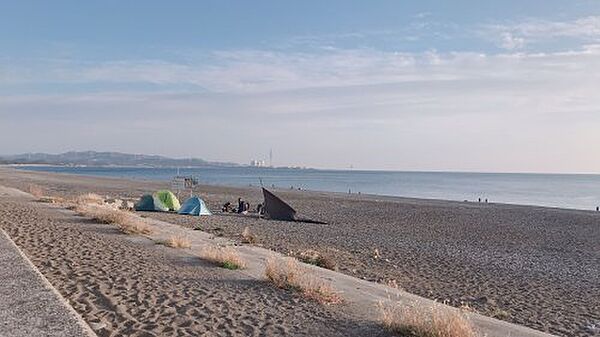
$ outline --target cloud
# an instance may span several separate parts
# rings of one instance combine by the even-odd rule
[[[194,155],[210,159],[246,162],[272,147],[276,149],[279,163],[327,167],[347,167],[349,162],[361,168],[543,171],[551,167],[556,171],[589,171],[600,168],[600,161],[581,155],[582,150],[600,141],[599,97],[596,92],[600,84],[600,46],[591,45],[578,50],[552,53],[509,53],[494,55],[467,52],[451,53],[428,52],[407,54],[369,50],[335,50],[325,54],[289,54],[267,51],[228,51],[211,54],[220,61],[210,65],[123,61],[88,66],[48,72],[68,81],[107,81],[173,83],[194,83],[211,90],[183,93],[133,91],[23,95],[3,95],[0,99],[0,142],[0,152],[19,152],[32,150],[105,149],[184,156]],[[160,131],[171,135],[158,145],[146,141]],[[178,145],[188,142],[211,145],[189,150]],[[10,140],[24,136],[30,140],[16,144]]]
[[[368,85],[425,81],[442,81],[455,80],[484,75],[468,70],[474,67],[485,67],[493,64],[485,60],[490,57],[477,53],[440,53],[433,51],[421,53],[408,53],[386,52],[369,49],[346,50],[334,49],[326,52],[316,53],[290,53],[256,50],[224,51],[211,53],[206,57],[210,62],[199,61],[195,63],[180,64],[172,62],[149,60],[129,60],[106,62],[95,64],[82,64],[65,62],[49,63],[39,62],[33,69],[23,66],[8,64],[3,68],[12,71],[12,75],[5,77],[2,84],[8,87],[12,84],[33,83],[92,84],[96,83],[131,84],[132,89],[139,85],[148,84],[169,86],[184,85],[191,85],[217,93],[254,93],[315,88]]]
[[[429,17],[433,15],[433,13],[429,12],[420,12],[416,14],[413,17],[417,19],[423,19]]]
[[[501,34],[502,41],[501,42],[501,47],[508,50],[520,49],[524,47],[525,45],[525,39],[521,37],[517,37],[513,35],[514,34],[507,32],[505,32]]]
[[[590,145],[600,143],[600,97],[596,92],[600,84],[600,43],[594,43],[594,20],[571,21],[558,25],[538,20],[535,30],[530,22],[514,25],[495,26],[492,34],[507,52],[438,51],[434,49],[412,52],[365,48],[342,48],[332,45],[326,48],[302,49],[229,50],[198,52],[177,59],[119,59],[93,62],[67,58],[17,60],[0,58],[0,152],[51,151],[90,149],[156,153],[178,156],[196,156],[217,160],[247,162],[274,146],[280,164],[346,168],[349,162],[360,168],[534,171],[600,171],[600,160],[584,154]],[[550,52],[533,51],[528,46],[552,36],[559,37],[583,36],[581,45]],[[161,132],[170,134],[158,144],[146,141]],[[179,145],[190,143],[211,145],[188,149]],[[13,142],[20,137],[28,141]],[[584,35],[574,33],[583,29]]]
[[[514,31],[521,34],[526,37],[547,38],[565,37],[582,38],[591,38],[595,40],[600,38],[600,16],[587,16],[589,17],[580,18],[570,21],[556,21],[532,20],[518,24],[512,27]]]
[[[483,27],[484,32],[497,42],[499,46],[505,49],[510,50],[523,48],[526,45],[534,44],[539,42],[562,39],[568,39],[588,43],[593,43],[600,42],[600,16],[589,16],[566,21],[553,21],[537,19],[530,19],[520,22],[485,25]]]
[[[553,53],[512,53],[490,54],[467,52],[453,52],[445,53],[434,51],[419,53],[387,52],[369,49],[342,50],[336,49],[319,53],[291,53],[257,50],[224,51],[212,52],[199,61],[183,63],[152,60],[126,60],[87,64],[71,63],[67,62],[39,64],[33,69],[6,64],[4,69],[9,69],[12,73],[4,77],[1,84],[6,87],[17,84],[53,83],[64,84],[124,84],[130,90],[118,90],[122,92],[146,92],[144,85],[161,85],[165,93],[174,92],[183,85],[192,85],[191,89],[182,91],[246,96],[279,93],[284,96],[294,92],[345,90],[352,92],[356,88],[397,88],[398,94],[424,86],[435,88],[450,84],[481,83],[492,87],[507,83],[529,85],[533,83],[564,85],[569,82],[580,88],[599,78],[594,70],[599,68],[600,45],[587,45],[580,49]],[[520,41],[510,37],[508,41],[516,47]]]

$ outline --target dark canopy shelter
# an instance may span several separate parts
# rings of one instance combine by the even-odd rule
[[[263,188],[264,204],[263,202],[264,212],[270,219],[276,220],[294,221],[296,212],[292,207],[275,195],[269,191]]]

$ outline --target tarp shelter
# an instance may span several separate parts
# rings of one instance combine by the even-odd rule
[[[164,205],[171,211],[178,211],[181,207],[179,201],[175,195],[170,191],[166,190],[161,190],[157,192],[156,191],[155,195],[162,203]]]
[[[202,199],[196,196],[192,196],[185,201],[178,212],[180,214],[197,216],[206,215],[212,215],[212,214]]]
[[[157,211],[166,212],[170,209],[165,205],[155,196],[148,194],[142,196],[138,202],[134,206],[135,211]]]
[[[290,221],[294,221],[296,212],[292,207],[271,192],[263,188],[264,204],[263,202],[264,212],[270,219],[279,220]]]

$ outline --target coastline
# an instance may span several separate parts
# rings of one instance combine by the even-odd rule
[[[493,200],[487,203],[483,201],[451,199],[402,196],[387,194],[367,193],[363,192],[359,193],[355,192],[351,193],[303,188],[297,192],[303,193],[313,193],[319,195],[330,195],[338,197],[349,197],[361,200],[412,202],[433,202],[467,204],[482,204],[515,207],[525,207],[551,209],[569,211],[597,212],[596,210],[588,208],[553,206],[513,202],[499,202]],[[123,180],[128,181],[141,181],[166,184],[170,181],[166,179],[154,179],[150,177],[121,177],[104,175],[86,174],[66,172],[53,172],[42,170],[30,170],[21,168],[25,166],[39,167],[72,168],[72,167],[61,165],[51,165],[41,164],[37,165],[23,164],[0,164],[0,168],[15,169],[23,171],[42,173],[49,173],[59,175]],[[537,175],[560,176],[600,176],[600,174],[588,173],[565,174],[561,173],[501,173],[479,172],[455,172],[451,171],[447,172],[427,171],[382,171],[380,172],[399,173],[441,173],[495,175],[501,174]],[[249,189],[259,188],[261,186],[252,184],[247,185],[239,184],[214,184],[202,182],[199,186],[216,188]],[[101,167],[87,166],[78,166],[82,168],[96,168],[155,169],[155,167],[123,166],[105,166]],[[289,188],[278,186],[271,188],[267,186],[267,188],[284,193],[290,191]],[[176,170],[178,167],[160,167],[160,169],[171,169]],[[280,169],[285,170],[293,168],[263,168],[266,169]],[[334,172],[338,171],[347,172],[343,170],[328,170]],[[303,169],[303,171],[318,169]],[[377,171],[363,171],[366,172],[379,172]],[[210,167],[217,169],[220,167]],[[291,192],[296,192],[294,188]]]
[[[258,239],[258,244],[276,251],[292,255],[307,249],[314,249],[330,255],[336,261],[341,272],[373,281],[385,283],[394,280],[402,288],[412,293],[458,306],[465,304],[483,314],[560,335],[595,336],[589,327],[600,322],[600,304],[589,300],[600,297],[600,289],[592,280],[600,278],[600,216],[592,211],[500,204],[484,204],[450,201],[320,192],[282,190],[275,190],[304,216],[327,221],[328,225],[271,221],[218,214],[201,219],[170,214],[146,213],[142,215],[188,227],[200,224],[205,232],[240,240],[242,230],[249,226]],[[0,169],[0,184],[24,189],[29,184],[39,184],[55,195],[70,196],[91,192],[114,197],[137,198],[143,193],[166,187],[169,183],[36,172],[11,169]],[[262,200],[259,189],[202,185],[196,190],[214,211],[224,202],[243,197],[254,205]],[[375,258],[374,249],[381,255]]]

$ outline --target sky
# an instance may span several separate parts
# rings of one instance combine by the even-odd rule
[[[253,159],[268,159],[269,150],[273,149],[273,165],[323,168],[442,171],[600,173],[600,1],[509,0],[499,1],[280,1],[26,1],[0,1],[0,155],[33,152],[57,153],[76,150],[116,151],[245,163]]]

